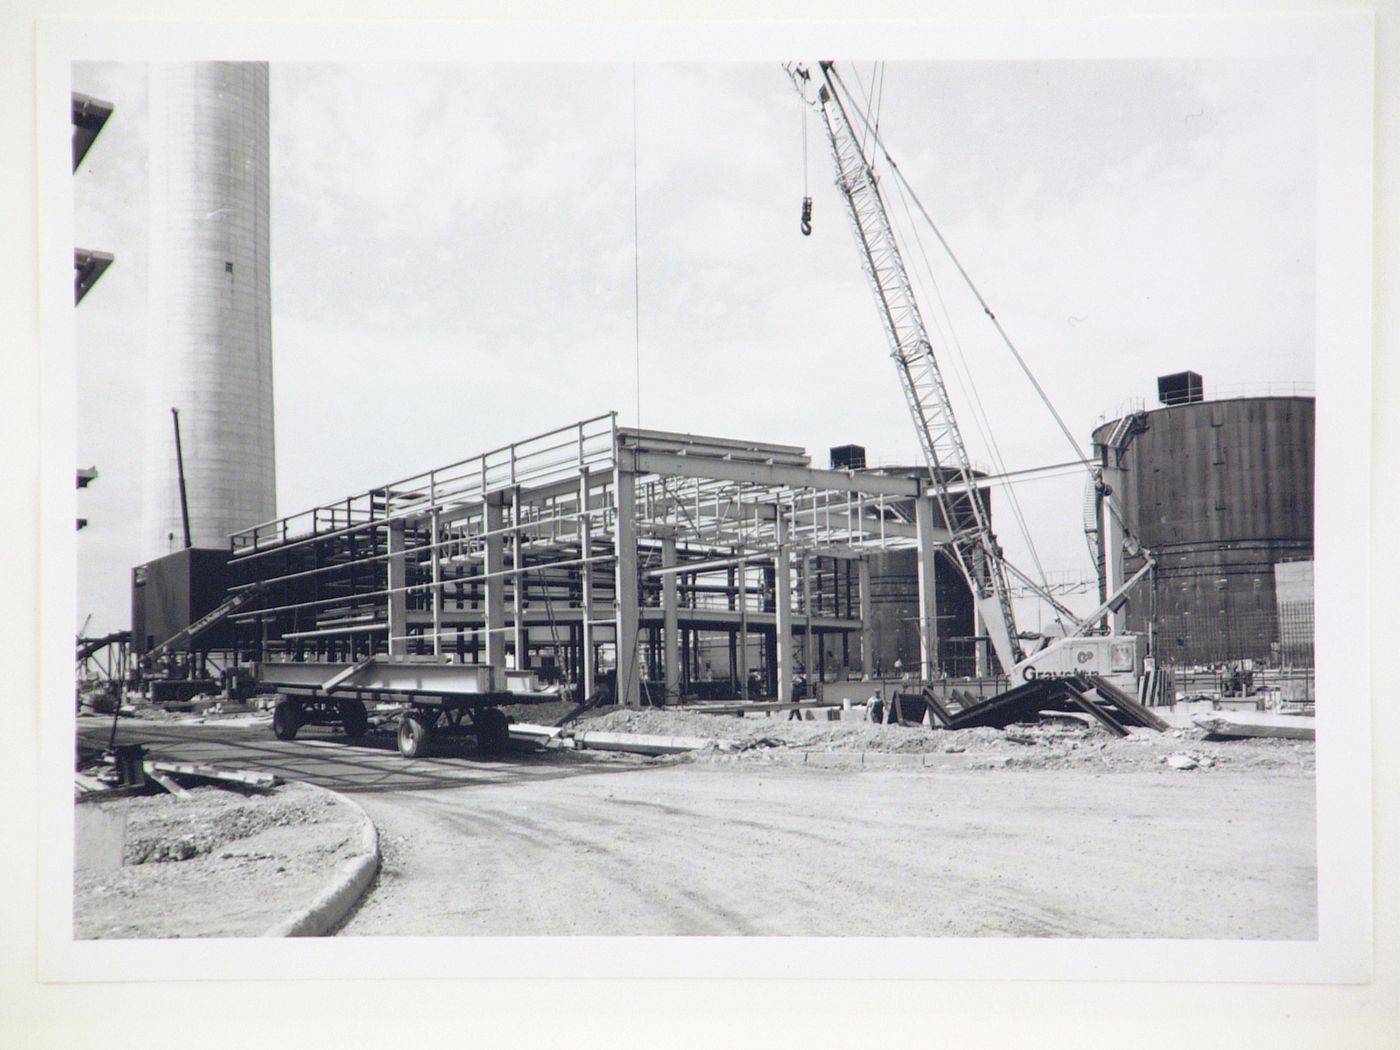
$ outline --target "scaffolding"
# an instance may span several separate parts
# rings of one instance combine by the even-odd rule
[[[588,698],[607,688],[625,706],[695,695],[717,680],[747,698],[751,690],[791,701],[798,677],[826,675],[827,642],[838,641],[845,668],[870,668],[868,553],[909,547],[918,550],[924,677],[934,678],[936,604],[931,586],[934,551],[949,538],[920,478],[814,467],[800,447],[621,427],[611,412],[243,531],[231,537],[230,567],[236,592],[256,588],[257,595],[233,615],[238,659],[265,665],[311,665],[330,673],[370,659],[419,667],[491,668],[510,690],[566,679]]]

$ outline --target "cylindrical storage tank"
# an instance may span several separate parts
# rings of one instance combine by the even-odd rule
[[[918,558],[916,550],[895,550],[870,554],[872,640],[875,665],[866,672],[881,677],[895,677],[905,673],[918,678],[921,654],[919,629]],[[975,607],[971,591],[956,565],[944,557],[936,559],[935,586],[940,665],[944,673],[958,678],[976,674],[976,653],[971,640],[976,630]]]
[[[229,533],[275,517],[272,350],[270,315],[268,66],[264,63],[203,62],[152,65],[150,100],[150,298],[152,339],[144,372],[147,382],[143,506],[143,554],[148,561],[184,545],[172,407],[179,411],[190,525],[194,547],[227,547]]]
[[[1121,454],[1121,472],[1109,472],[1127,528],[1158,561],[1153,583],[1141,585],[1128,602],[1128,629],[1145,633],[1155,619],[1155,656],[1177,667],[1272,659],[1280,651],[1273,565],[1312,557],[1313,542],[1314,400],[1310,397],[1256,397],[1182,404],[1145,413],[1146,428],[1133,436]],[[1109,445],[1117,420],[1095,429],[1094,442],[1102,461],[1111,467],[1120,457]],[[1125,573],[1136,571],[1142,560],[1130,557]]]

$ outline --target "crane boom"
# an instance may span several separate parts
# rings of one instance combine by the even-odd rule
[[[847,204],[864,267],[871,282],[907,402],[929,468],[934,499],[953,538],[948,547],[972,591],[987,632],[1004,670],[1008,672],[1025,658],[1017,635],[1002,555],[982,501],[938,363],[889,220],[876,176],[836,89],[836,75],[830,62],[820,63],[824,81],[817,94],[837,172],[837,186]],[[953,486],[966,493],[966,505],[954,501]]]

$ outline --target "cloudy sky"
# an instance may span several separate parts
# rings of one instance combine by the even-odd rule
[[[863,443],[873,463],[916,462],[919,451],[814,114],[809,121],[805,171],[815,200],[813,237],[797,229],[804,179],[801,105],[780,65],[526,65],[274,64],[271,70],[272,280],[279,512],[288,513],[610,409],[643,426],[805,445],[822,466],[829,445]],[[879,127],[891,153],[1083,446],[1093,426],[1137,399],[1154,400],[1156,375],[1193,368],[1211,391],[1313,382],[1316,83],[1305,60],[1233,60],[890,63],[884,70]],[[139,559],[141,415],[141,383],[146,333],[146,66],[84,62],[73,67],[73,89],[113,102],[116,112],[74,180],[77,244],[113,251],[118,260],[78,310],[79,466],[97,464],[102,478],[80,496],[78,619],[94,613],[91,631],[128,627],[129,568]],[[893,217],[929,251],[925,307],[973,460],[1017,470],[1071,459],[1071,449],[925,228],[910,223],[887,175]],[[1046,570],[1077,575],[1090,570],[1081,530],[1082,477],[1028,483],[1016,490]],[[1018,566],[1033,562],[1010,516],[998,511],[998,534]],[[872,65],[844,65],[848,84],[871,83]],[[914,241],[910,267],[922,275],[925,258]]]

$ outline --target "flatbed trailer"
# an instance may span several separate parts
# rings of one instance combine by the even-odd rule
[[[458,663],[431,657],[391,657],[378,654],[353,664],[318,661],[255,663],[255,676],[263,692],[276,692],[280,697],[273,711],[273,733],[279,740],[292,740],[304,725],[339,726],[351,740],[364,736],[368,726],[367,701],[391,700],[406,706],[396,736],[400,753],[408,759],[423,754],[434,736],[475,736],[479,750],[494,754],[505,750],[509,742],[509,719],[500,706],[551,701],[557,697],[509,690],[509,677],[500,668]]]

